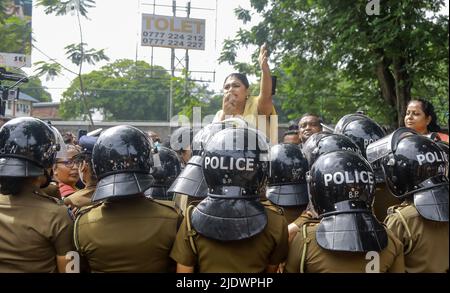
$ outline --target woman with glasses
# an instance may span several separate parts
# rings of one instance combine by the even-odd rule
[[[78,167],[75,161],[74,157],[80,153],[80,150],[78,146],[68,144],[66,145],[67,149],[64,156],[59,157],[57,156],[56,162],[53,168],[53,174],[54,178],[58,183],[60,193],[62,198],[66,197],[77,191],[76,184],[79,179]]]

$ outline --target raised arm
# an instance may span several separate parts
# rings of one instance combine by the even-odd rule
[[[259,57],[258,58],[260,66],[261,72],[260,91],[259,96],[258,109],[258,113],[269,116],[272,112],[273,105],[272,98],[272,82],[270,70],[268,63],[268,54],[266,44],[263,44],[260,49]]]

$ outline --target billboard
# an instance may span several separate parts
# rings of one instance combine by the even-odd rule
[[[203,19],[187,18],[149,14],[142,14],[141,46],[146,46],[163,47],[184,49],[203,50],[205,49],[205,20]]]
[[[0,0],[0,66],[19,67],[31,67],[31,57],[32,9],[32,0]]]

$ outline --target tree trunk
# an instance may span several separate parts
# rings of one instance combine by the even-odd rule
[[[395,57],[393,61],[393,70],[395,81],[395,91],[397,99],[396,103],[397,105],[397,120],[398,126],[404,126],[404,118],[406,111],[407,104],[411,99],[411,86],[412,86],[410,78],[406,68],[406,59],[402,57]]]
[[[396,85],[395,80],[389,68],[392,63],[389,59],[384,56],[382,49],[378,49],[376,53],[377,53],[379,58],[375,70],[376,74],[384,101],[394,109],[396,109],[397,101],[395,86]],[[399,117],[395,117],[395,121],[397,121]]]

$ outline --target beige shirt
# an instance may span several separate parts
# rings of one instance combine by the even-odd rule
[[[57,272],[56,260],[56,256],[64,256],[68,252],[74,250],[72,239],[73,222],[69,215],[68,210],[62,203],[47,195],[41,191],[29,189],[16,195],[6,195],[0,194],[0,272]]]
[[[286,263],[285,272],[300,272],[301,257],[305,241],[308,243],[304,265],[304,272],[311,273],[366,273],[366,267],[369,263],[371,259],[366,259],[366,252],[351,252],[333,251],[324,249],[319,246],[316,240],[316,231],[318,227],[319,221],[311,221],[307,223],[307,236],[305,240],[302,231],[298,232],[290,244],[289,249],[289,254]],[[379,272],[405,272],[403,253],[403,244],[396,238],[392,232],[386,229],[388,234],[388,244],[386,248],[379,253]],[[306,222],[303,217],[302,221],[299,217],[298,222]]]
[[[283,215],[282,210],[272,207],[269,208],[269,204],[265,202],[268,221],[266,228],[260,233],[250,238],[242,240],[223,242],[207,238],[199,234],[194,236],[196,246],[199,255],[195,255],[189,242],[186,218],[184,219],[177,236],[176,241],[170,255],[176,262],[186,266],[197,266],[199,272],[215,272],[226,273],[236,272],[249,273],[264,272],[268,265],[277,265],[284,261],[287,255],[288,241],[288,236],[287,223]]]
[[[269,139],[271,144],[278,144],[278,117],[274,106],[270,117],[263,117],[266,115],[258,115],[258,106],[259,96],[251,96],[247,101],[242,115],[238,116],[248,122],[250,126],[255,128],[261,131],[266,134]],[[219,110],[214,117],[213,122],[217,122],[220,121],[220,117],[222,116],[223,110]]]
[[[75,223],[74,236],[78,251],[88,262],[92,272],[166,272],[175,271],[175,263],[170,259],[169,254],[174,242],[179,224],[181,220],[181,215],[173,203],[158,201],[158,202],[142,197],[135,197],[108,202],[104,202],[98,205],[81,210]]]
[[[413,204],[404,203],[391,209],[389,214],[386,219],[385,222],[388,227],[403,243],[406,250],[410,244],[409,238],[412,240],[410,253],[405,255],[405,263],[406,271],[411,273],[420,272],[432,272],[437,273],[448,272],[449,268],[449,222],[439,222],[427,220],[420,216],[417,210]],[[394,212],[395,208],[399,210],[405,219],[408,227],[411,233],[412,237],[410,238],[398,214]]]

